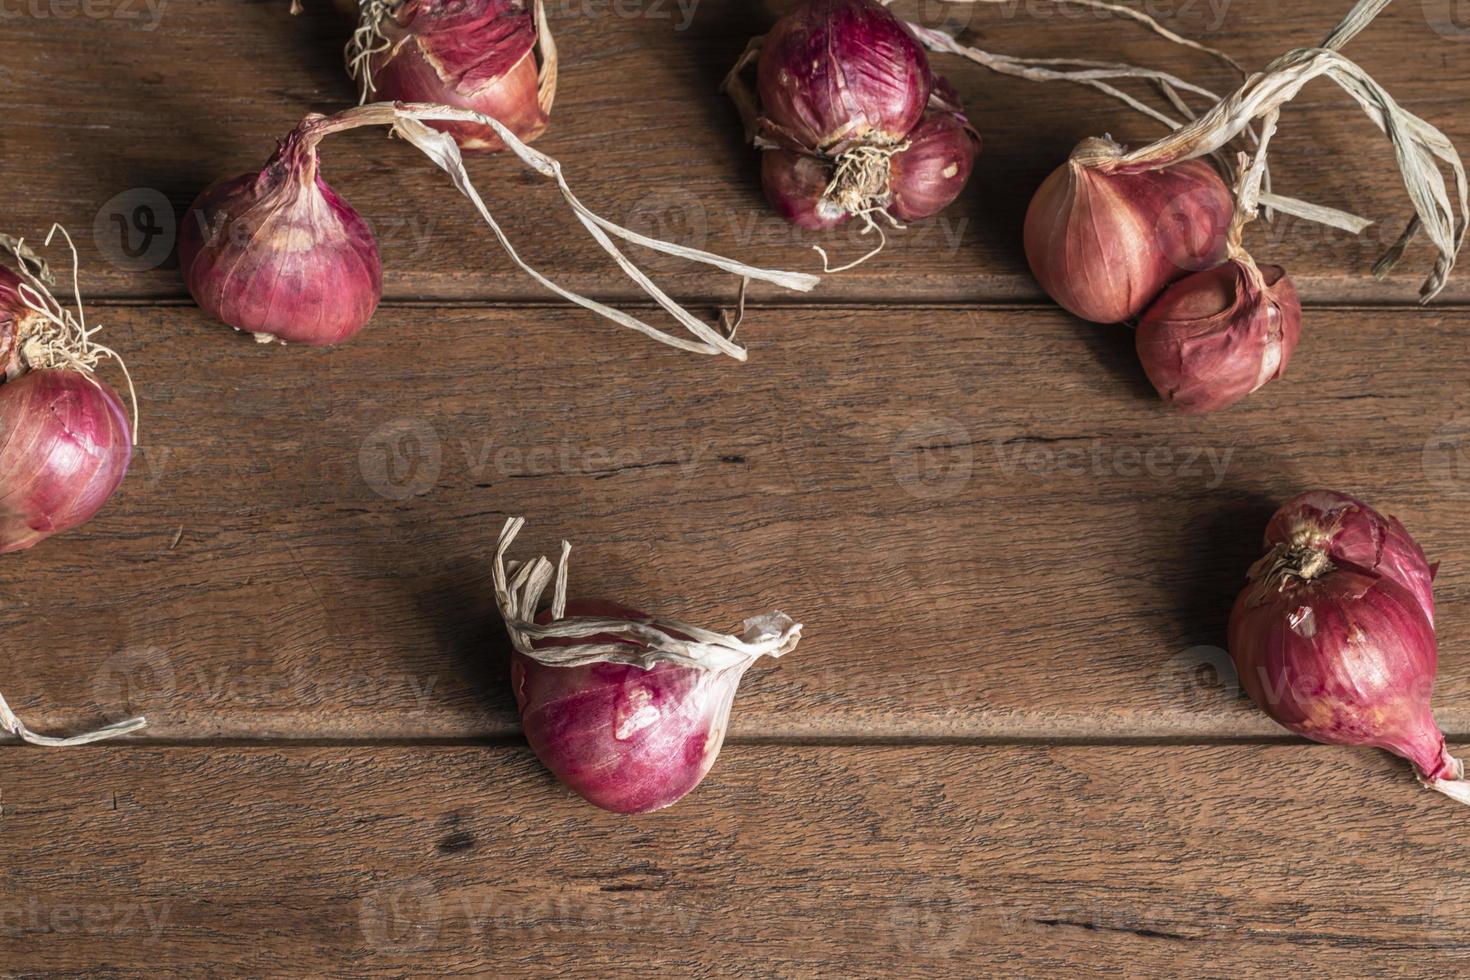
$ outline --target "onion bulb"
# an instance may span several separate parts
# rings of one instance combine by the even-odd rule
[[[1388,522],[1357,500],[1329,491],[1314,491],[1287,504],[1272,520],[1265,556],[1254,565],[1230,616],[1229,648],[1242,684],[1258,705],[1285,728],[1321,743],[1380,747],[1412,762],[1422,784],[1470,804],[1470,791],[1461,762],[1450,755],[1431,713],[1430,699],[1437,666],[1435,629],[1422,600],[1397,577],[1395,560],[1384,564],[1376,546],[1370,554],[1363,536],[1388,527]],[[1320,516],[1351,525],[1346,534],[1321,533]],[[1354,560],[1376,558],[1374,565]]]
[[[599,808],[620,813],[645,813],[672,805],[696,787],[712,767],[722,746],[735,693],[746,670],[761,656],[778,657],[796,648],[802,627],[778,612],[748,621],[743,637],[727,636],[647,615],[612,602],[566,600],[567,544],[555,569],[544,557],[527,564],[505,563],[505,554],[524,522],[517,517],[507,522],[500,538],[495,567],[496,596],[512,642],[512,683],[527,740],[544,765],[572,790]],[[555,577],[552,606],[538,612],[542,594]]]
[[[0,445],[0,554],[25,550],[54,535],[79,527],[92,519],[121,484],[130,464],[135,427],[119,396],[94,371],[102,357],[121,359],[93,339],[98,328],[87,326],[78,297],[76,314],[60,305],[49,291],[50,274],[21,241],[6,238],[16,269],[0,268]]]
[[[1208,412],[1228,407],[1283,374],[1301,336],[1301,304],[1292,282],[1279,266],[1258,266],[1243,252],[1240,257],[1187,277],[1166,288],[1138,319],[1136,348],[1147,376],[1166,402],[1186,412]]]
[[[207,313],[238,330],[253,334],[257,340],[320,346],[336,344],[358,333],[372,317],[382,296],[381,267],[375,239],[362,217],[327,184],[320,174],[316,140],[306,123],[284,139],[264,169],[213,184],[198,196],[179,230],[178,251],[183,277],[195,301]]]
[[[362,101],[379,100],[441,104],[471,109],[496,119],[526,143],[545,132],[556,83],[556,54],[540,2],[533,13],[525,0],[363,0],[358,28],[347,50],[349,72],[360,82]],[[452,134],[465,151],[500,151],[506,145],[491,128],[473,123],[435,122],[433,127]],[[538,45],[544,61],[537,67]]]
[[[1122,149],[1108,140],[1088,139],[1079,144],[1066,164],[1054,171],[1035,192],[1024,221],[1024,247],[1028,262],[1040,285],[1055,302],[1082,319],[1100,323],[1122,322],[1139,315],[1167,284],[1194,271],[1215,267],[1227,257],[1227,234],[1235,209],[1230,189],[1206,161],[1192,160],[1161,168],[1114,167],[1113,160]]]
[[[751,140],[763,151],[762,184],[768,200],[782,217],[803,229],[828,229],[860,217],[872,231],[876,215],[893,223],[930,217],[951,203],[967,184],[979,147],[978,135],[965,117],[954,89],[943,79],[933,78],[926,52],[907,26],[874,0],[808,0],[780,19],[767,37],[755,39],[725,81],[725,88],[740,108]],[[755,91],[751,92],[740,74],[755,61]]]

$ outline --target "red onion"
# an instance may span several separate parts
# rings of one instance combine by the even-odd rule
[[[724,636],[601,601],[566,602],[566,543],[556,572],[545,558],[507,567],[503,557],[524,522],[518,518],[508,521],[499,541],[495,570],[497,598],[513,644],[512,683],[528,742],[542,762],[566,785],[594,805],[617,813],[644,813],[672,805],[696,787],[712,767],[723,744],[733,698],[744,672],[761,656],[780,656],[796,647],[802,627],[778,612],[747,622],[745,637]],[[554,573],[556,581],[552,607],[539,613],[535,610]]]
[[[679,349],[746,359],[746,351],[731,338],[732,331],[715,328],[672,299],[629,259],[615,239],[726,271],[741,280],[766,282],[806,292],[820,281],[814,276],[755,267],[718,255],[641,235],[601,217],[583,204],[572,191],[557,160],[528,146],[498,119],[461,107],[400,103],[371,103],[328,116],[310,114],[283,140],[264,170],[211,186],[194,203],[178,236],[181,267],[191,293],[205,311],[259,339],[328,346],[357,333],[373,314],[381,294],[381,272],[375,240],[360,216],[319,176],[318,144],[329,135],[366,126],[386,126],[444,171],[488,225],[511,261],[551,292],[612,321]],[[653,301],[695,336],[671,335],[625,312],[566,289],[525,262],[471,180],[456,140],[428,123],[465,123],[490,128],[528,169],[555,182],[564,203],[585,231]]]
[[[183,275],[193,298],[206,313],[261,340],[317,346],[336,344],[358,333],[373,315],[381,297],[381,267],[374,237],[360,215],[335,193],[319,174],[318,139],[308,122],[286,137],[264,169],[214,184],[197,198],[180,228],[178,250]]]
[[[1241,257],[1187,277],[1168,287],[1139,318],[1136,336],[1137,351],[1147,375],[1165,401],[1186,412],[1208,412],[1228,407],[1283,374],[1300,338],[1301,308],[1295,287],[1279,266],[1258,266],[1242,252]]]
[[[92,519],[122,482],[131,458],[131,434],[125,406],[111,388],[92,375],[72,370],[41,369],[31,371],[0,386],[0,553],[26,549],[54,534],[73,529]]]
[[[1163,168],[1116,168],[1111,162],[1122,149],[1107,140],[1088,139],[1079,144],[1066,164],[1054,171],[1036,191],[1025,218],[1024,245],[1029,264],[1041,287],[1060,305],[1080,318],[1101,323],[1121,322],[1137,316],[1167,284],[1193,271],[1216,266],[1226,258],[1226,234],[1235,210],[1231,193],[1219,175],[1205,161],[1191,160]]]
[[[1294,533],[1290,541],[1278,542],[1255,564],[1230,616],[1229,645],[1241,682],[1256,703],[1281,725],[1312,740],[1333,744],[1375,746],[1413,762],[1421,783],[1470,804],[1470,785],[1463,781],[1463,765],[1449,754],[1431,713],[1430,700],[1437,664],[1436,636],[1422,601],[1384,568],[1359,565],[1350,559],[1363,556],[1361,523],[1382,519],[1367,509],[1342,513],[1356,526],[1341,540]],[[1274,517],[1267,541],[1289,528],[1301,528],[1301,516],[1320,505],[1362,507],[1344,495],[1320,491],[1293,500]]]
[[[887,9],[872,0],[808,0],[780,19],[765,39],[757,70],[757,90],[769,129],[799,147],[837,156],[853,145],[892,147],[901,143],[920,120],[929,102],[931,78],[927,54],[914,37]]]
[[[1362,501],[1346,494],[1322,490],[1306,492],[1287,502],[1274,515],[1265,532],[1265,543],[1269,549],[1281,545],[1322,551],[1334,562],[1352,565],[1392,579],[1410,591],[1417,599],[1431,625],[1435,622],[1432,584],[1439,564],[1430,564],[1421,548],[1396,517],[1379,513]]]
[[[471,109],[497,119],[526,143],[545,132],[555,88],[555,50],[539,1],[534,15],[524,0],[403,0],[397,3],[363,0],[359,28],[348,48],[349,70],[362,86],[362,101],[377,100],[441,104]],[[436,122],[433,127],[452,134],[465,150],[500,151],[506,145],[491,128],[470,123]],[[536,57],[539,37],[545,62],[539,70]]]
[[[953,201],[969,180],[980,139],[967,121],[952,85],[932,77],[926,53],[907,27],[874,0],[808,0],[783,17],[766,37],[755,40],[728,76],[724,87],[742,111],[750,138],[764,151],[762,185],[773,207],[790,222],[806,229],[829,229],[859,216],[871,231],[879,214],[893,223],[931,216]],[[749,90],[740,73],[758,58],[755,95]]]
[[[79,527],[96,515],[124,479],[130,461],[134,428],[119,396],[93,372],[102,357],[121,358],[92,339],[98,328],[86,325],[79,299],[76,314],[63,308],[48,291],[49,273],[20,240],[4,239],[16,262],[16,271],[0,268],[0,431],[0,554],[27,549],[52,535]]]

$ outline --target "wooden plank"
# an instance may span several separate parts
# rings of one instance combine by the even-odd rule
[[[167,3],[156,19],[142,0],[98,0],[84,17],[66,5],[23,5],[5,23],[3,154],[11,188],[6,227],[33,237],[60,220],[81,239],[87,290],[99,296],[164,298],[184,295],[170,250],[172,221],[207,183],[261,165],[276,141],[307,112],[344,107],[354,98],[339,57],[349,26],[329,5],[317,2],[303,19],[286,17],[283,0],[243,4],[230,0]],[[810,243],[823,242],[854,258],[870,244],[848,233],[819,237],[795,233],[772,215],[760,195],[756,154],[741,144],[736,113],[715,88],[750,36],[764,32],[787,3],[568,0],[549,4],[562,52],[561,92],[543,149],[562,159],[585,200],[608,217],[663,236],[773,265],[817,271]],[[965,197],[941,217],[895,234],[884,256],[824,284],[819,298],[849,301],[1039,299],[1020,250],[1020,226],[1030,192],[1080,138],[1104,132],[1132,141],[1158,135],[1154,125],[1082,88],[1002,78],[948,57],[938,67],[954,77],[987,141],[977,176]],[[1387,146],[1342,93],[1319,81],[1288,109],[1273,148],[1278,190],[1356,211],[1381,222],[1360,240],[1293,222],[1253,233],[1259,257],[1288,267],[1308,300],[1411,301],[1429,254],[1421,244],[1387,283],[1373,282],[1367,270],[1410,212]],[[541,300],[546,296],[504,258],[488,233],[437,172],[408,148],[359,132],[329,143],[324,173],[381,232],[388,296],[400,298]],[[1470,129],[1459,98],[1470,78],[1470,45],[1435,12],[1449,3],[1397,4],[1349,50],[1404,103],[1466,146]],[[1137,27],[1099,23],[1091,13],[1030,4],[949,10],[947,23],[968,27],[976,40],[999,53],[1117,58],[1176,70],[1224,92],[1233,80],[1216,62],[1158,41]],[[575,288],[614,298],[637,293],[566,216],[555,216],[555,192],[504,160],[476,160],[473,171],[527,258]],[[1286,4],[1181,2],[1141,4],[1179,29],[1221,45],[1254,69],[1292,46],[1315,44],[1348,7],[1346,0]],[[676,295],[729,302],[734,284],[655,255],[648,266]],[[1451,283],[1446,299],[1470,299],[1462,278]],[[939,7],[923,4],[921,19],[939,22]]]
[[[23,975],[629,975],[856,976],[1183,974],[1214,976],[1284,972],[1306,961],[1334,975],[1460,976],[1467,969],[1464,811],[1418,787],[1392,759],[1370,752],[1293,745],[1270,747],[731,747],[703,787],[671,810],[632,819],[600,813],[566,794],[524,749],[483,747],[109,748],[64,754],[5,751],[0,943],[6,970]]]
[[[1168,413],[1143,382],[1126,330],[1085,328],[1052,309],[760,309],[750,319],[751,362],[743,366],[666,350],[577,311],[482,308],[389,309],[375,326],[337,352],[265,348],[209,325],[194,309],[102,309],[110,342],[129,352],[143,394],[143,446],[124,489],[91,526],[0,562],[0,630],[8,641],[0,687],[37,729],[74,727],[124,710],[147,712],[153,738],[506,736],[517,730],[489,577],[497,532],[509,513],[529,517],[521,548],[550,553],[561,536],[574,542],[573,594],[610,597],[720,629],[779,606],[809,627],[799,651],[748,676],[732,731],[772,736],[1230,736],[1275,734],[1275,726],[1200,665],[1223,662],[1223,622],[1274,503],[1314,485],[1354,490],[1399,514],[1443,567],[1438,587],[1443,655],[1438,713],[1447,730],[1470,734],[1470,559],[1466,312],[1312,310],[1290,376],[1228,414],[1197,419]]]

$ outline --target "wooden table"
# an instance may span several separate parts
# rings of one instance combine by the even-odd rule
[[[1288,377],[1227,414],[1193,419],[1164,411],[1139,371],[1127,330],[1082,324],[1044,301],[1026,270],[1018,238],[1028,194],[1080,136],[1148,137],[1151,125],[1081,89],[1005,79],[944,59],[987,143],[972,187],[944,216],[894,235],[886,254],[803,297],[753,290],[748,365],[677,353],[552,301],[513,267],[442,177],[405,146],[359,132],[327,144],[326,177],[379,228],[388,298],[368,331],[335,352],[258,347],[210,322],[188,301],[170,254],[172,221],[208,181],[256,166],[301,115],[352,101],[337,55],[348,27],[325,3],[292,20],[281,1],[177,0],[155,17],[144,5],[24,7],[3,22],[5,230],[36,236],[57,220],[77,234],[89,306],[142,388],[142,446],[125,487],[90,526],[0,562],[1,688],[35,729],[58,732],[144,711],[150,727],[123,742],[61,752],[4,746],[0,777],[0,971],[21,975],[892,975],[1263,972],[1461,974],[1470,966],[1470,813],[1418,788],[1398,759],[1291,740],[1237,692],[1222,645],[1224,618],[1274,504],[1312,485],[1350,489],[1395,511],[1437,558],[1442,657],[1436,712],[1452,743],[1470,740],[1470,350],[1470,277],[1462,275],[1427,309],[1413,303],[1427,245],[1381,283],[1367,269],[1409,212],[1387,145],[1338,90],[1316,83],[1285,114],[1273,157],[1278,189],[1381,220],[1362,240],[1289,221],[1252,232],[1256,256],[1288,267],[1308,304],[1305,339]],[[747,676],[720,763],[699,790],[670,810],[631,819],[600,813],[558,787],[520,739],[489,571],[497,533],[507,515],[526,515],[525,551],[574,542],[573,587],[720,628],[779,605],[807,624],[800,650]],[[550,3],[564,61],[553,129],[541,140],[591,206],[634,227],[769,265],[811,270],[813,241],[771,219],[732,107],[713,90],[729,62],[785,5],[712,0],[698,4]],[[1396,5],[1348,51],[1403,102],[1470,148],[1470,43],[1433,1]],[[1123,26],[1035,5],[953,12],[992,51],[1119,58],[1172,68],[1224,91],[1231,79],[1218,65]],[[603,300],[635,298],[538,180],[498,157],[473,161],[473,173],[530,261]],[[1154,13],[1254,65],[1321,38],[1348,3],[1180,3]],[[660,281],[710,315],[735,296],[730,280],[653,258]]]

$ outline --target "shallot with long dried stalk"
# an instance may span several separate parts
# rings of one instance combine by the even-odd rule
[[[285,138],[264,169],[215,184],[199,196],[182,225],[178,250],[186,284],[202,309],[236,329],[254,334],[258,340],[328,346],[349,338],[367,324],[381,297],[381,273],[375,240],[360,216],[320,176],[318,146],[328,135],[366,126],[387,126],[444,170],[488,225],[512,262],[543,286],[560,297],[665,344],[687,351],[746,359],[746,350],[734,341],[734,328],[716,330],[671,298],[625,255],[615,239],[726,271],[740,279],[743,308],[744,286],[753,280],[807,292],[819,282],[816,276],[758,268],[707,252],[649,238],[611,222],[587,208],[572,191],[557,160],[530,147],[500,121],[470,109],[439,105],[374,103],[327,116],[312,114]],[[563,200],[586,231],[634,283],[693,336],[667,333],[632,315],[566,289],[522,260],[470,179],[454,137],[429,127],[431,123],[472,124],[489,128],[528,169],[554,181]]]
[[[603,601],[567,600],[567,565],[570,547],[565,541],[557,564],[541,556],[526,564],[507,560],[506,554],[525,521],[512,517],[501,532],[494,568],[496,598],[512,644],[512,684],[527,739],[539,758],[564,784],[598,807],[618,813],[643,813],[669,806],[693,790],[713,766],[723,744],[732,703],[742,675],[761,657],[781,657],[796,648],[803,628],[780,611],[747,620],[740,635],[722,634]],[[550,604],[541,606],[546,587],[553,586]]]

